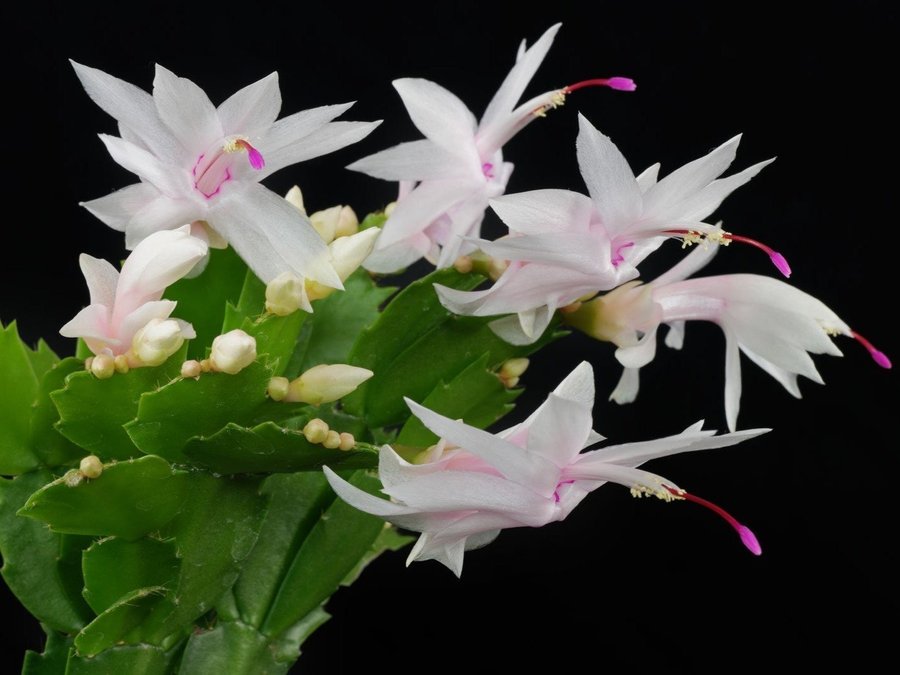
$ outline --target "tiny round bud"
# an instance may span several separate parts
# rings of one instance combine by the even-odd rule
[[[78,470],[72,469],[65,474],[63,478],[64,484],[68,487],[73,488],[79,485],[84,479],[84,475]]]
[[[85,370],[90,371],[92,370],[92,365],[94,358],[92,355],[91,357],[87,357],[85,360],[84,365]]]
[[[181,371],[181,378],[199,378],[202,371],[201,362],[196,360],[187,360],[182,364]]]
[[[519,377],[524,374],[528,367],[530,362],[528,358],[520,357],[509,359],[503,363],[500,369],[500,374],[507,378]]]
[[[212,372],[212,365],[209,359],[202,359],[200,362],[201,371],[204,373]]]
[[[181,324],[172,319],[162,319],[156,318],[151,320],[135,334],[132,343],[132,352],[140,363],[147,366],[157,366],[163,363],[180,348],[184,341]]]
[[[341,446],[341,441],[340,434],[332,429],[327,432],[326,438],[322,441],[322,445],[326,448],[331,449],[337,449]]]
[[[454,263],[454,267],[458,272],[462,274],[466,274],[472,271],[473,267],[473,262],[471,257],[465,255],[458,257]]]
[[[323,442],[326,438],[329,431],[328,425],[322,420],[318,418],[315,418],[311,420],[304,426],[303,433],[308,442],[317,444]]]
[[[511,389],[518,385],[520,379],[517,375],[513,377],[507,378],[502,379],[502,382],[507,389]]]
[[[354,436],[351,434],[343,431],[340,435],[340,440],[339,449],[342,451],[348,451],[353,449],[356,444]]]
[[[122,374],[127,373],[130,369],[130,365],[127,356],[122,354],[116,356],[114,360],[115,368],[116,372]]]
[[[289,390],[290,381],[285,377],[277,376],[270,379],[267,389],[268,396],[275,401],[281,401],[286,397]]]
[[[85,478],[94,479],[100,476],[103,470],[103,463],[96,455],[88,455],[81,460],[79,466],[79,471]]]
[[[241,329],[235,329],[217,337],[213,340],[209,362],[211,369],[233,375],[236,374],[256,360],[256,340]]]
[[[94,357],[91,364],[91,371],[96,378],[100,379],[109,379],[115,372],[115,360],[113,356],[108,354],[101,354]]]
[[[303,278],[287,270],[268,283],[266,290],[266,311],[279,316],[286,316],[300,309],[311,310],[306,296],[305,283]]]

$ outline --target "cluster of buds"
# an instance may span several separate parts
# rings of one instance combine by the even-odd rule
[[[360,231],[358,218],[351,207],[338,205],[309,215],[309,220],[322,239],[328,246],[331,264],[343,283],[363,262],[371,252],[380,232],[380,228],[370,228]],[[311,313],[311,301],[324,298],[337,290],[289,271],[276,276],[266,287],[266,311],[279,316],[286,316],[300,309]],[[295,186],[286,194],[286,200],[305,214],[302,192]]]
[[[373,376],[373,371],[344,364],[323,365],[311,368],[292,381],[285,377],[272,377],[268,387],[268,396],[275,401],[298,402],[315,405],[333,402],[351,393],[361,384]]]
[[[200,361],[194,360],[185,361],[181,369],[181,376],[185,378],[198,378],[202,372],[220,372],[233,375],[238,373],[257,359],[256,339],[240,329],[235,329],[224,334],[217,336],[213,341],[209,358]]]
[[[504,387],[510,389],[518,385],[520,378],[528,368],[529,364],[529,359],[522,357],[507,359],[501,366],[497,375]]]
[[[356,442],[352,434],[345,432],[338,432],[329,428],[328,424],[323,420],[319,418],[314,418],[305,425],[302,432],[308,442],[322,445],[326,448],[347,451],[354,449]]]

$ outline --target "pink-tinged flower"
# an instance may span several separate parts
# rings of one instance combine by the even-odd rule
[[[140,177],[141,182],[83,205],[110,227],[126,233],[126,247],[133,248],[151,233],[201,220],[211,231],[210,242],[225,239],[263,281],[268,282],[282,272],[291,271],[338,289],[342,285],[329,263],[327,248],[303,214],[258,182],[281,168],[336,150],[364,138],[378,123],[330,122],[353,104],[326,106],[297,113],[276,121],[282,103],[276,72],[240,90],[216,108],[199,86],[157,65],[152,95],[107,73],[72,62],[77,74],[90,97],[119,122],[120,137],[100,135],[114,160]]]
[[[669,480],[636,468],[651,459],[682,452],[729,446],[766,432],[764,428],[717,436],[714,431],[701,431],[702,421],[673,436],[649,441],[610,446],[582,453],[583,449],[605,439],[592,430],[591,414],[594,398],[593,371],[588,363],[582,363],[560,384],[543,405],[524,422],[496,435],[441,416],[407,399],[411,411],[442,440],[426,452],[423,463],[412,464],[403,460],[387,445],[380,450],[379,475],[389,502],[359,490],[325,467],[329,482],[340,497],[360,510],[382,517],[398,526],[422,532],[407,561],[437,559],[459,576],[465,551],[491,542],[502,529],[522,526],[539,527],[565,518],[588,493],[608,482],[625,485],[637,496],[652,495],[668,501],[684,498],[710,507],[732,524],[747,547],[757,555],[762,551],[751,531],[722,510],[687,493]]]
[[[510,265],[490,290],[465,292],[437,286],[442,303],[454,313],[478,316],[516,314],[491,323],[493,331],[512,344],[529,344],[538,339],[549,323],[555,310],[599,291],[609,290],[638,276],[637,265],[669,238],[680,235],[686,242],[705,241],[719,243],[751,240],[731,234],[702,221],[714,211],[728,194],[758,173],[768,162],[763,162],[723,179],[716,179],[733,161],[740,137],[735,137],[706,156],[687,164],[657,182],[658,163],[636,178],[616,146],[581,115],[577,148],[579,166],[591,197],[565,190],[539,190],[491,199],[490,205],[509,228],[510,234],[495,241],[476,240],[471,243],[496,258],[510,261]],[[773,259],[783,260],[778,253],[771,252]]]
[[[79,262],[90,292],[90,304],[59,330],[63,336],[83,339],[94,354],[120,355],[130,351],[134,337],[152,322],[155,334],[166,328],[166,343],[172,343],[171,329],[177,326],[181,338],[194,338],[195,334],[191,325],[183,321],[169,318],[177,303],[171,300],[161,300],[162,294],[169,285],[182,278],[207,254],[207,243],[190,235],[189,225],[173,230],[164,230],[151,234],[138,244],[123,264],[121,273],[107,261],[84,254],[80,256]],[[164,327],[159,327],[160,321],[168,321]]]
[[[530,49],[522,43],[514,66],[491,101],[479,123],[465,104],[451,92],[428,80],[407,78],[396,80],[394,84],[416,126],[424,135],[424,139],[401,144],[358,161],[348,167],[374,177],[401,182],[400,197],[384,228],[375,251],[366,262],[367,269],[378,272],[393,272],[423,257],[440,267],[447,267],[463,252],[472,248],[464,244],[463,237],[477,237],[489,200],[504,193],[513,165],[503,160],[502,147],[531,121],[563,103],[567,94],[587,86],[604,86],[620,90],[634,90],[634,83],[627,78],[594,79],[541,94],[524,103],[516,105],[550,47],[559,28],[558,24],[549,28]]]
[[[683,343],[685,322],[689,320],[711,321],[722,327],[726,340],[726,363],[725,407],[728,426],[732,431],[736,428],[741,392],[740,351],[778,381],[796,398],[801,396],[797,380],[798,375],[824,383],[809,354],[843,355],[830,338],[839,334],[854,338],[865,346],[877,363],[886,369],[891,367],[890,360],[819,300],[779,280],[753,274],[736,274],[690,279],[686,278],[703,267],[718,250],[715,246],[702,246],[671,269],[647,285],[631,282],[585,304],[576,312],[565,317],[568,323],[599,339],[617,344],[616,357],[626,370],[611,397],[621,404],[633,401],[639,389],[638,370],[655,358],[657,329],[662,322],[671,326],[665,341],[669,347],[680,349]]]

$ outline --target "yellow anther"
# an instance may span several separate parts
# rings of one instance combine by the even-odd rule
[[[232,153],[239,152],[246,149],[247,138],[243,136],[235,136],[228,139],[224,142],[222,150],[226,153]]]

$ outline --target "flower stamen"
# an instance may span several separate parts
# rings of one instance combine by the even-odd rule
[[[722,508],[715,504],[709,501],[680,489],[673,488],[663,484],[663,488],[673,495],[674,499],[682,499],[696,503],[714,512],[727,522],[738,534],[742,542],[747,549],[755,555],[761,555],[762,550],[758,540],[752,530],[739,522],[730,514]]]
[[[247,138],[240,136],[236,136],[226,140],[222,148],[225,153],[229,154],[242,151],[246,151],[248,155],[248,160],[252,168],[256,170],[260,170],[265,167],[265,161],[262,154],[251,144]]]
[[[851,336],[865,348],[866,348],[874,361],[881,367],[887,369],[892,369],[892,364],[888,356],[878,349],[867,339],[856,331],[851,330]]]
[[[784,256],[767,245],[751,238],[723,231],[717,231],[705,233],[684,229],[665,230],[665,233],[680,237],[683,243],[682,248],[701,242],[710,242],[726,246],[733,241],[738,243],[747,244],[765,252],[775,266],[785,277],[789,278],[792,272],[791,268]]]

